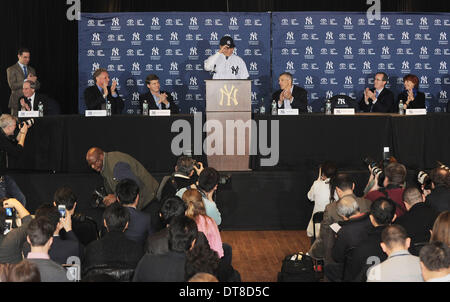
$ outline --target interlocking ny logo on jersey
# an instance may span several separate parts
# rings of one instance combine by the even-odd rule
[[[239,67],[237,66],[231,66],[231,68],[232,74],[237,75],[238,75]]]
[[[231,100],[233,100],[234,105],[237,106],[238,104],[237,97],[236,99],[236,94],[238,90],[232,85],[230,90],[229,91],[226,85],[224,85],[224,87],[220,89],[221,95],[221,99],[219,103],[220,106],[223,106],[224,96],[227,96],[227,106],[231,106]]]

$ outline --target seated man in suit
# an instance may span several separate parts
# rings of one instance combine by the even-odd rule
[[[134,180],[130,179],[123,179],[117,184],[116,188],[116,192],[117,200],[129,211],[130,215],[130,221],[127,230],[125,231],[125,235],[127,238],[139,243],[143,246],[146,238],[154,232],[151,226],[151,220],[150,215],[139,211],[136,208],[138,204],[139,200],[139,187]]]
[[[402,99],[405,109],[412,109],[425,108],[425,93],[418,91],[419,81],[418,76],[411,74],[409,74],[403,77],[404,87],[405,89],[398,95],[397,106]]]
[[[141,109],[145,99],[147,101],[149,110],[170,110],[172,115],[173,114],[179,113],[179,108],[175,103],[170,93],[160,90],[160,85],[158,76],[154,74],[147,75],[146,82],[149,92],[145,94],[139,95],[139,100]]]
[[[307,91],[299,86],[293,85],[293,78],[292,74],[286,72],[279,75],[279,84],[281,89],[277,91],[272,95],[272,99],[278,102],[278,109],[299,109],[299,112],[307,112]]]
[[[385,88],[386,83],[387,85],[388,78],[387,74],[383,72],[378,72],[375,76],[373,89],[365,88],[364,95],[359,104],[361,111],[366,112],[379,112],[384,113],[395,112],[394,103],[394,95],[389,89]]]
[[[106,101],[108,100],[111,104],[112,114],[121,114],[124,107],[124,103],[122,99],[116,90],[117,82],[113,81],[111,86],[108,86],[109,82],[109,76],[107,70],[100,68],[95,71],[93,75],[93,80],[97,83],[93,86],[87,88],[84,92],[84,98],[86,106],[88,110],[104,110],[106,107]]]
[[[23,83],[23,94],[18,100],[17,108],[21,111],[38,111],[38,106],[41,101],[44,108],[44,115],[50,115],[59,114],[59,105],[53,100],[49,98],[45,95],[40,93],[36,93],[36,83],[31,81],[32,80],[28,80]]]

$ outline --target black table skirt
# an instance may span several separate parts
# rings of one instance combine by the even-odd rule
[[[322,161],[329,160],[336,162],[340,167],[362,169],[364,165],[362,159],[368,155],[380,161],[384,146],[391,147],[391,154],[410,169],[435,167],[437,160],[450,164],[450,114],[436,113],[423,116],[374,115],[337,116],[328,116],[321,114],[308,114],[297,116],[273,116],[257,115],[253,117],[258,124],[267,119],[270,134],[271,125],[279,122],[279,163],[273,167],[260,167],[260,156],[253,156],[250,165],[253,170],[292,170],[316,168]],[[21,158],[8,158],[10,170],[50,171],[68,173],[85,173],[90,171],[85,159],[86,152],[90,147],[97,146],[106,151],[120,151],[130,154],[138,160],[151,172],[162,172],[173,171],[177,156],[171,153],[171,140],[180,133],[171,133],[172,123],[183,118],[191,127],[191,132],[194,133],[194,117],[190,115],[179,115],[168,117],[150,117],[123,115],[110,117],[88,118],[81,116],[56,116],[40,118],[30,130],[26,140],[24,153]],[[204,160],[203,154],[200,160]]]

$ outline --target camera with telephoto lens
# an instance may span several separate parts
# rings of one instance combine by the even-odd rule
[[[103,202],[104,198],[107,196],[106,191],[104,187],[100,187],[100,188],[95,189],[92,195],[92,199],[91,206],[94,208],[101,208],[105,207],[105,204]]]
[[[373,175],[374,177],[378,177],[378,185],[381,187],[383,187],[385,176],[383,169],[371,158],[369,157],[367,157],[363,159],[363,161],[366,165],[370,167],[370,171]]]
[[[17,121],[16,123],[16,127],[13,134],[14,138],[18,136],[19,133],[21,128],[26,124],[29,128],[30,127],[34,125],[34,119],[28,119],[30,120],[20,121],[22,122]]]

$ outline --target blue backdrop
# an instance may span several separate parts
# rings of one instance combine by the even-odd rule
[[[419,77],[421,90],[425,93],[428,112],[441,112],[447,106],[450,81],[447,64],[450,54],[447,35],[450,28],[450,14],[411,14],[381,13],[381,20],[369,22],[364,13],[319,12],[272,13],[273,61],[273,87],[278,87],[276,75],[286,71],[294,75],[294,82],[308,90],[309,110],[316,112],[323,111],[325,100],[336,94],[345,94],[360,101],[365,87],[373,87],[373,78],[376,72],[381,71],[387,73],[390,79],[388,86],[396,95],[403,90],[402,80],[406,74],[413,73]]]
[[[234,38],[237,46],[236,51],[246,62],[252,81],[252,95],[253,111],[258,111],[258,102],[264,97],[267,108],[271,100],[271,93],[278,88],[278,74],[287,71],[294,75],[294,83],[308,89],[309,111],[322,112],[325,100],[333,95],[344,94],[360,100],[365,87],[373,87],[373,75],[378,71],[385,71],[391,77],[388,86],[396,95],[402,91],[402,77],[409,73],[416,74],[420,80],[420,89],[425,93],[428,112],[444,112],[448,99],[450,79],[447,63],[450,55],[449,39],[450,14],[412,14],[382,13],[382,19],[369,22],[365,13],[323,12],[233,13],[184,13],[172,12],[168,13],[139,13],[83,14],[79,26],[79,111],[83,114],[85,109],[83,91],[89,85],[93,85],[92,76],[94,70],[100,66],[109,70],[110,78],[118,80],[120,93],[126,104],[126,112],[130,114],[140,113],[138,106],[138,95],[147,91],[144,80],[149,73],[156,73],[160,78],[162,89],[170,91],[183,113],[203,111],[205,106],[205,79],[210,79],[211,75],[203,69],[203,61],[217,50],[220,38],[227,34]]]
[[[109,70],[110,78],[118,80],[120,94],[125,101],[125,111],[130,114],[140,113],[138,102],[138,95],[149,91],[145,84],[145,78],[152,73],[157,74],[160,79],[161,89],[171,92],[182,113],[189,113],[205,110],[205,80],[213,78],[210,73],[203,70],[203,61],[218,50],[220,38],[225,35],[230,35],[235,41],[237,54],[246,62],[252,81],[252,102],[256,104],[262,95],[269,95],[271,90],[270,61],[270,13],[186,13],[172,12],[170,13],[125,13],[103,14],[83,14],[79,26],[79,111],[84,114],[85,106],[83,92],[88,85],[93,85],[92,74],[99,67]]]

